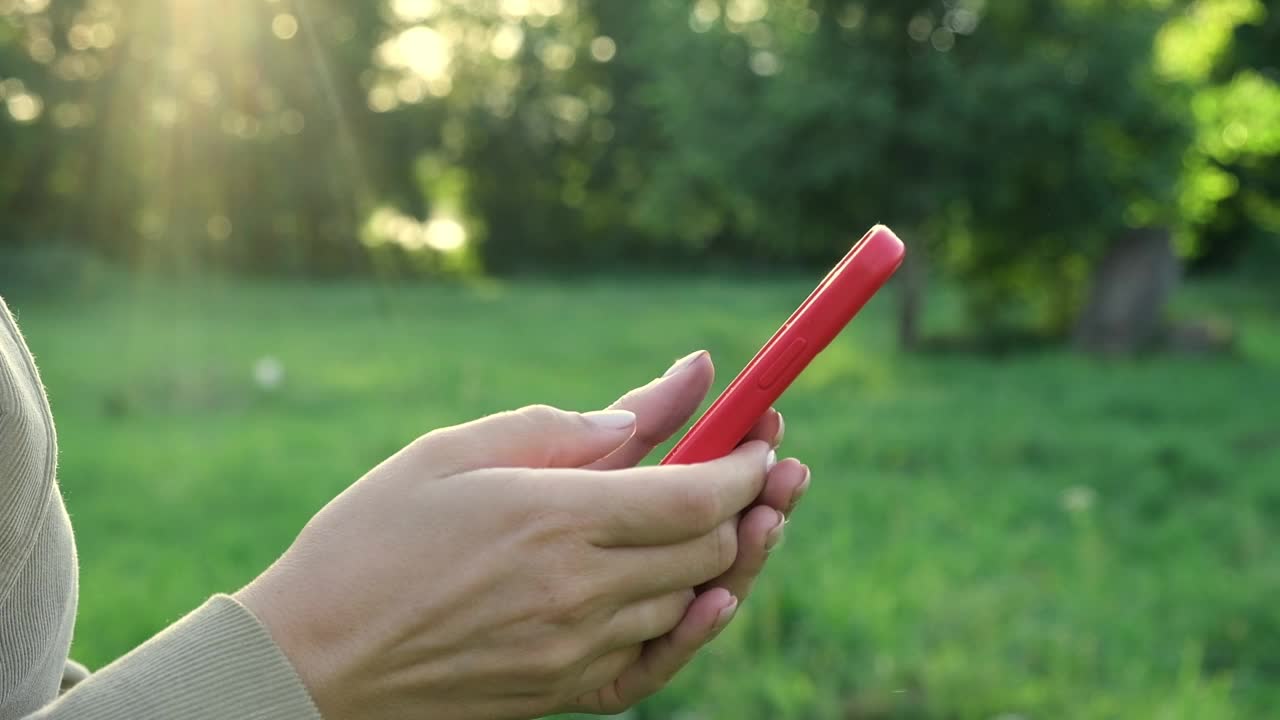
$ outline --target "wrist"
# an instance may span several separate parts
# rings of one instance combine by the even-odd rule
[[[317,651],[314,632],[309,629],[305,610],[296,606],[291,594],[277,588],[267,572],[240,590],[232,594],[233,599],[249,611],[267,631],[272,640],[291,665],[324,718],[350,716],[336,712],[331,700],[336,694],[329,691],[335,684],[329,680],[333,673],[326,671],[325,654]]]

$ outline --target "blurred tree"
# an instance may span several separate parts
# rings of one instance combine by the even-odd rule
[[[349,272],[368,268],[368,256],[354,243],[355,229],[380,195],[393,195],[394,169],[403,165],[399,146],[369,142],[381,129],[365,107],[359,79],[367,69],[372,37],[382,30],[379,7],[312,0],[304,3],[240,4],[221,9],[199,2],[148,0],[127,5],[107,0],[51,3],[33,0],[0,0],[0,70],[12,123],[0,123],[8,159],[0,175],[0,217],[22,225],[10,238],[71,239],[141,267],[228,267],[251,271]],[[412,193],[413,176],[403,171],[401,195]],[[375,189],[369,177],[389,180]]]
[[[1172,198],[1186,132],[1149,71],[1151,42],[1164,16],[1143,3],[1113,4],[1045,1],[1011,4],[968,2],[834,2],[806,4],[733,0],[726,3],[652,3],[656,19],[668,26],[689,22],[697,36],[692,43],[680,32],[650,33],[645,56],[669,60],[648,74],[649,97],[668,142],[639,203],[642,223],[695,248],[735,248],[787,260],[828,260],[852,233],[880,219],[904,230],[915,254],[925,251],[965,285],[974,318],[986,329],[1031,319],[1056,333],[1067,330],[1080,301],[1088,267],[1124,227],[1172,221]]]
[[[51,78],[45,67],[53,50],[54,24],[41,3],[0,3],[3,14],[0,20],[0,145],[3,149],[3,163],[0,167],[0,224],[2,242],[14,242],[19,238],[26,237],[47,221],[46,208],[37,201],[49,185],[54,166],[55,138],[41,119],[46,114],[51,95]]]
[[[1187,14],[1171,24],[1162,37],[1159,59],[1162,72],[1199,87],[1191,104],[1198,126],[1197,139],[1188,152],[1184,213],[1190,221],[1183,244],[1206,265],[1230,265],[1248,256],[1269,256],[1272,266],[1280,257],[1280,158],[1280,52],[1280,9],[1255,0],[1211,0],[1194,5]]]
[[[1274,28],[1256,0],[1204,0],[1196,2],[1049,0],[1012,4],[957,0],[657,0],[640,4],[593,0],[394,0],[357,4],[304,0],[212,6],[192,0],[0,0],[0,141],[6,155],[0,169],[1,240],[67,238],[141,265],[219,266],[258,272],[381,272],[409,268],[505,271],[534,264],[685,263],[721,259],[825,265],[873,221],[890,222],[934,269],[959,280],[979,327],[1033,326],[1061,333],[1078,309],[1091,267],[1129,228],[1221,226],[1220,213],[1238,204],[1237,223],[1264,228],[1277,216],[1266,187],[1274,178],[1270,61]],[[904,336],[913,336],[919,296],[904,303]],[[1198,121],[1193,151],[1187,125],[1189,103]],[[1152,72],[1151,45],[1159,37],[1162,60]]]
[[[520,2],[491,1],[391,4],[397,11],[378,52],[375,92],[388,100],[386,110],[430,118],[439,140],[417,163],[423,209],[431,216],[462,223],[470,242],[479,246],[486,267],[498,271],[541,264],[563,265],[615,263],[653,256],[652,238],[628,222],[628,202],[643,178],[655,140],[648,110],[634,100],[639,78],[630,65],[619,60],[636,52],[637,38],[656,29],[634,5],[586,0]],[[441,46],[438,64],[405,62],[397,47],[424,37]],[[399,92],[421,84],[426,92]]]

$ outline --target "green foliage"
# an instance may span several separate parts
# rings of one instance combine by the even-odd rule
[[[783,258],[828,258],[858,230],[880,220],[910,232],[908,239],[940,248],[943,264],[969,288],[975,316],[997,321],[1005,309],[1041,302],[1043,321],[1060,327],[1071,315],[1087,266],[1120,228],[1173,222],[1173,194],[1187,131],[1166,98],[1174,89],[1159,85],[1149,72],[1151,42],[1164,16],[1148,9],[1091,3],[886,2],[775,5],[758,21],[736,22],[731,9],[723,21],[710,21],[693,43],[679,33],[655,34],[643,57],[672,57],[683,72],[652,71],[653,103],[670,143],[642,205],[658,230],[701,246],[723,239]],[[661,22],[673,26],[683,17],[684,4],[668,2]]]
[[[279,8],[265,3],[239,4],[225,12],[168,3],[57,2],[38,12],[43,3],[1,4],[0,22],[11,41],[1,52],[0,76],[21,81],[40,98],[41,112],[5,150],[16,149],[18,162],[6,162],[0,183],[17,183],[16,191],[0,194],[0,221],[9,226],[7,241],[64,238],[145,268],[226,267],[256,270],[321,272],[369,267],[364,254],[353,242],[355,229],[372,208],[373,195],[350,144],[354,119],[346,113],[364,98],[357,82],[379,19],[375,9],[340,10],[312,0],[306,27],[286,41],[272,34]],[[12,64],[11,56],[34,56],[35,62]]]
[[[1195,143],[1187,150],[1181,201],[1186,226],[1183,241],[1199,255],[1220,263],[1236,261],[1251,253],[1255,259],[1280,259],[1280,206],[1274,199],[1280,189],[1280,137],[1275,129],[1280,121],[1280,69],[1274,49],[1280,38],[1280,12],[1257,0],[1214,0],[1194,4],[1186,14],[1167,26],[1158,41],[1157,66],[1162,73],[1196,87],[1191,106],[1197,130]]]
[[[813,488],[736,624],[667,691],[633,713],[632,718],[989,720],[993,718],[1262,718],[1280,704],[1280,609],[1274,601],[1280,589],[1280,444],[1272,399],[1280,395],[1280,335],[1275,294],[1234,287],[1192,288],[1178,312],[1227,312],[1243,324],[1242,357],[1095,362],[1059,350],[993,363],[977,357],[906,356],[892,350],[891,302],[875,300],[779,403],[789,426],[784,450],[813,466]],[[180,288],[125,284],[83,299],[9,297],[39,361],[59,426],[60,479],[77,532],[82,575],[75,656],[100,668],[215,592],[235,589],[272,560],[313,512],[372,465],[425,430],[535,401],[591,409],[662,372],[668,362],[699,346],[713,351],[722,386],[811,287],[807,277],[745,281],[721,276],[699,281],[640,279],[563,286],[527,282],[450,288],[225,284]],[[254,369],[268,357],[283,367],[283,382],[272,389],[254,381]],[[955,311],[931,319],[940,327],[955,327]]]
[[[1273,244],[1277,219],[1275,40],[1278,19],[1258,0],[1151,1],[1035,0],[1018,4],[952,0],[659,0],[637,3],[579,0],[338,3],[330,0],[176,7],[160,0],[25,2],[0,2],[0,136],[0,220],[4,243],[59,241],[85,245],[138,266],[300,274],[512,271],[539,265],[703,265],[724,260],[823,266],[873,221],[889,222],[963,287],[971,314],[994,326],[1024,322],[1059,331],[1070,322],[1092,263],[1118,232],[1135,226],[1173,226],[1187,251]]]

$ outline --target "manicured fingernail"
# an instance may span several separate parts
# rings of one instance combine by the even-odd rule
[[[771,551],[778,547],[784,536],[785,516],[781,513],[777,513],[777,518],[775,526],[770,530],[765,539],[765,551]]]
[[[721,630],[727,626],[733,618],[738,607],[738,599],[732,595],[729,604],[720,611],[713,627],[715,631]]]
[[[707,351],[703,350],[698,350],[678,360],[664,373],[662,377],[668,377],[684,370],[692,366]]]
[[[781,443],[785,433],[785,420],[782,414],[777,412],[779,426],[773,443],[776,448]]]
[[[612,430],[618,430],[633,427],[637,419],[633,412],[626,410],[616,410],[595,411],[586,413],[582,416],[592,423],[600,427]]]
[[[770,472],[777,463],[777,456],[776,451],[771,449],[766,457],[766,472]]]
[[[810,477],[811,473],[809,467],[805,466],[805,474],[801,484],[793,491],[788,507],[794,507],[800,500],[808,490],[810,486]]]

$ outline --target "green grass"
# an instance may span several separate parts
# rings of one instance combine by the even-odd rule
[[[742,617],[671,689],[632,714],[636,718],[1254,718],[1280,705],[1280,313],[1275,300],[1226,287],[1193,289],[1182,298],[1182,311],[1215,310],[1239,320],[1244,339],[1239,357],[1091,360],[1060,351],[1002,358],[902,355],[893,348],[889,298],[878,298],[780,402],[789,423],[786,450],[813,466],[814,487]],[[281,552],[308,516],[363,471],[423,431],[534,401],[590,409],[661,372],[675,357],[704,346],[720,361],[722,386],[806,292],[812,279],[721,279],[521,283],[472,289],[233,285],[181,290],[127,286],[88,297],[10,296],[43,370],[59,427],[62,483],[81,549],[81,606],[74,653],[95,667],[124,652],[214,593],[236,589]],[[250,368],[264,355],[280,358],[287,378],[275,393],[256,388]],[[936,323],[949,323],[950,312],[938,302]]]

